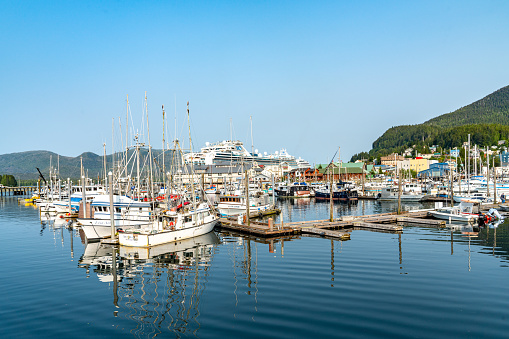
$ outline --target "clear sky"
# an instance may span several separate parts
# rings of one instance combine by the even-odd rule
[[[119,117],[125,130],[126,94],[129,98],[132,131],[143,133],[142,139],[147,141],[144,95],[147,91],[151,145],[162,148],[162,104],[168,115],[167,140],[174,139],[176,109],[178,138],[189,144],[185,105],[189,100],[193,149],[203,147],[206,141],[215,142],[230,138],[230,133],[251,148],[250,115],[255,148],[270,153],[282,148],[313,163],[327,163],[340,145],[342,160],[347,161],[355,153],[369,150],[373,141],[391,126],[420,123],[441,114],[451,112],[509,84],[509,1],[207,1],[0,1],[0,154],[34,150],[48,150],[67,156],[76,156],[87,150],[102,155],[104,142],[110,154],[112,147],[112,118],[115,122],[114,149],[120,151]]]

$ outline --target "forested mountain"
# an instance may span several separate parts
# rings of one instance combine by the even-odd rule
[[[69,178],[76,181],[80,176],[82,159],[85,172],[91,178],[103,177],[104,167],[104,157],[90,152],[86,152],[76,157],[59,156],[55,153],[47,151],[29,151],[23,152],[0,155],[0,174],[9,174],[14,175],[16,179],[28,180],[38,178],[39,174],[36,168],[39,168],[47,180],[49,176],[50,161],[52,167],[56,169],[59,168],[60,177],[64,179]],[[155,159],[154,172],[160,171],[162,164],[161,150],[151,150]],[[165,158],[166,168],[171,165],[172,152],[166,152]],[[113,158],[112,155],[106,155],[107,170],[111,170]],[[141,167],[148,152],[147,148],[140,150]],[[133,150],[130,150],[128,156],[133,164],[134,161]],[[122,156],[116,152],[115,156],[116,162]]]
[[[450,113],[444,114],[418,125],[403,125],[390,128],[380,137],[374,141],[372,150],[354,155],[351,161],[363,158],[375,158],[395,152],[400,152],[414,145],[419,149],[425,146],[438,145],[444,148],[459,147],[467,139],[467,135],[471,134],[472,142],[479,145],[494,145],[500,140],[509,140],[509,86],[506,86],[483,98],[469,105]]]

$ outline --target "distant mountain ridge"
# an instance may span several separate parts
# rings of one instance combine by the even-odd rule
[[[81,159],[83,162],[83,168],[90,178],[103,177],[104,167],[104,157],[91,152],[86,152],[76,157],[59,156],[58,153],[43,150],[29,151],[14,153],[0,155],[0,174],[10,174],[14,175],[16,179],[29,180],[38,178],[39,174],[36,168],[40,169],[47,180],[49,176],[50,161],[53,168],[59,168],[60,177],[65,180],[67,178],[76,179],[80,177],[81,169]],[[152,150],[153,154],[162,167],[161,150]],[[168,169],[171,162],[172,152],[167,150],[165,162]],[[111,154],[106,156],[107,164],[107,171],[111,168],[113,157]],[[140,149],[140,158],[144,158],[148,154],[148,149]],[[115,153],[115,159],[120,159],[121,153]],[[133,150],[131,150],[128,156],[132,155]]]
[[[373,142],[372,150],[354,155],[352,161],[368,156],[373,157],[383,156],[395,152],[400,152],[413,145],[432,145],[437,144],[445,148],[461,146],[462,141],[466,141],[467,135],[471,134],[472,142],[481,145],[509,139],[509,102],[509,85],[498,90],[471,104],[460,108],[453,112],[440,115],[421,124],[396,126],[390,128],[381,136]]]

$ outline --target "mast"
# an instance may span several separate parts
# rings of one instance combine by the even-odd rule
[[[250,121],[251,137],[251,154],[254,160],[254,146],[253,135],[252,120],[252,116],[250,116]]]
[[[103,143],[103,148],[104,152],[103,150],[104,156],[103,160],[104,166],[104,174],[105,186],[107,186],[107,175],[108,175],[106,171],[106,145],[107,144]]]
[[[175,124],[174,129],[175,127],[174,142],[174,150],[176,150],[177,134],[177,112],[176,97],[176,93],[175,96]]]
[[[114,172],[115,163],[114,146],[114,118],[112,118],[112,169]]]
[[[137,170],[137,197],[139,201],[140,199],[141,192],[140,181],[140,146],[139,142],[138,135],[135,136],[136,141],[136,145],[135,146],[136,150]]]
[[[194,184],[194,161],[191,161],[191,182],[192,194],[193,208],[195,208],[196,201],[195,200],[196,198]],[[189,132],[190,151],[192,154],[192,143],[191,136],[190,123],[189,106],[189,102],[188,100],[187,105],[188,124]]]
[[[127,181],[126,190],[126,195],[129,190],[130,182],[130,177],[128,174],[127,166],[128,158],[128,147],[129,142],[128,131],[129,122],[128,124],[129,118],[129,108],[128,95],[127,93],[127,97],[126,116],[126,135],[125,154],[125,168]]]
[[[50,201],[53,201],[53,183],[52,166],[52,157],[50,154],[50,167],[49,171],[50,183],[50,192],[49,190],[50,197]]]
[[[122,174],[121,167],[123,161],[121,158],[118,163],[118,179],[119,177],[118,183],[118,187],[119,187],[118,191],[119,195],[122,195],[122,185],[120,179],[120,178]],[[119,128],[121,141],[121,145],[123,148],[122,124],[121,126],[121,118],[119,115]],[[127,187],[126,189],[126,195],[127,193]],[[120,152],[120,158],[122,153],[121,154]]]
[[[148,106],[147,99],[146,90],[145,93],[145,106],[147,121],[147,130],[148,146],[149,166],[148,194],[151,198],[152,202],[154,198],[153,195],[153,176],[152,178],[153,173],[152,156],[151,152],[150,133],[149,127]]]
[[[162,147],[162,158],[163,178],[163,182],[165,189],[166,187],[166,180],[165,161],[165,116],[164,105],[162,105],[163,126]]]
[[[487,148],[486,154],[487,158],[487,197],[488,199],[490,195],[489,186],[490,174],[489,170],[490,170],[489,162],[489,158],[488,147]]]
[[[470,134],[468,134],[468,146],[467,163],[467,179],[468,191],[468,195],[470,195]]]

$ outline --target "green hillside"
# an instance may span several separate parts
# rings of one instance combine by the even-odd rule
[[[48,179],[49,175],[50,161],[53,168],[59,168],[60,177],[64,179],[70,178],[74,181],[80,177],[81,163],[82,158],[84,170],[90,178],[103,177],[104,167],[104,158],[94,153],[86,152],[76,157],[59,156],[55,153],[47,151],[28,151],[23,152],[0,155],[0,174],[10,174],[14,175],[16,179],[27,180],[37,179],[39,175],[36,168],[39,168],[44,176]],[[156,160],[154,171],[157,172],[162,165],[161,150],[153,150],[152,152]],[[166,166],[169,168],[171,161],[172,152],[166,152],[165,159]],[[113,159],[112,155],[107,155],[107,170],[111,169]],[[145,158],[148,152],[148,149],[140,149],[140,159]],[[129,151],[129,158],[132,158],[133,150]],[[120,154],[116,153],[115,159],[120,159]]]
[[[479,100],[467,106],[461,108],[451,113],[441,115],[424,123],[424,125],[431,125],[445,128],[471,124],[494,124],[509,125],[509,86],[506,86]]]
[[[450,113],[444,114],[418,125],[403,125],[390,128],[373,143],[372,150],[354,155],[351,161],[363,158],[373,158],[386,155],[395,152],[400,152],[414,145],[419,149],[426,145],[430,146],[435,144],[445,148],[459,147],[467,139],[467,135],[471,134],[472,142],[481,145],[494,145],[500,140],[509,140],[509,86],[506,86],[483,98],[469,105]]]

